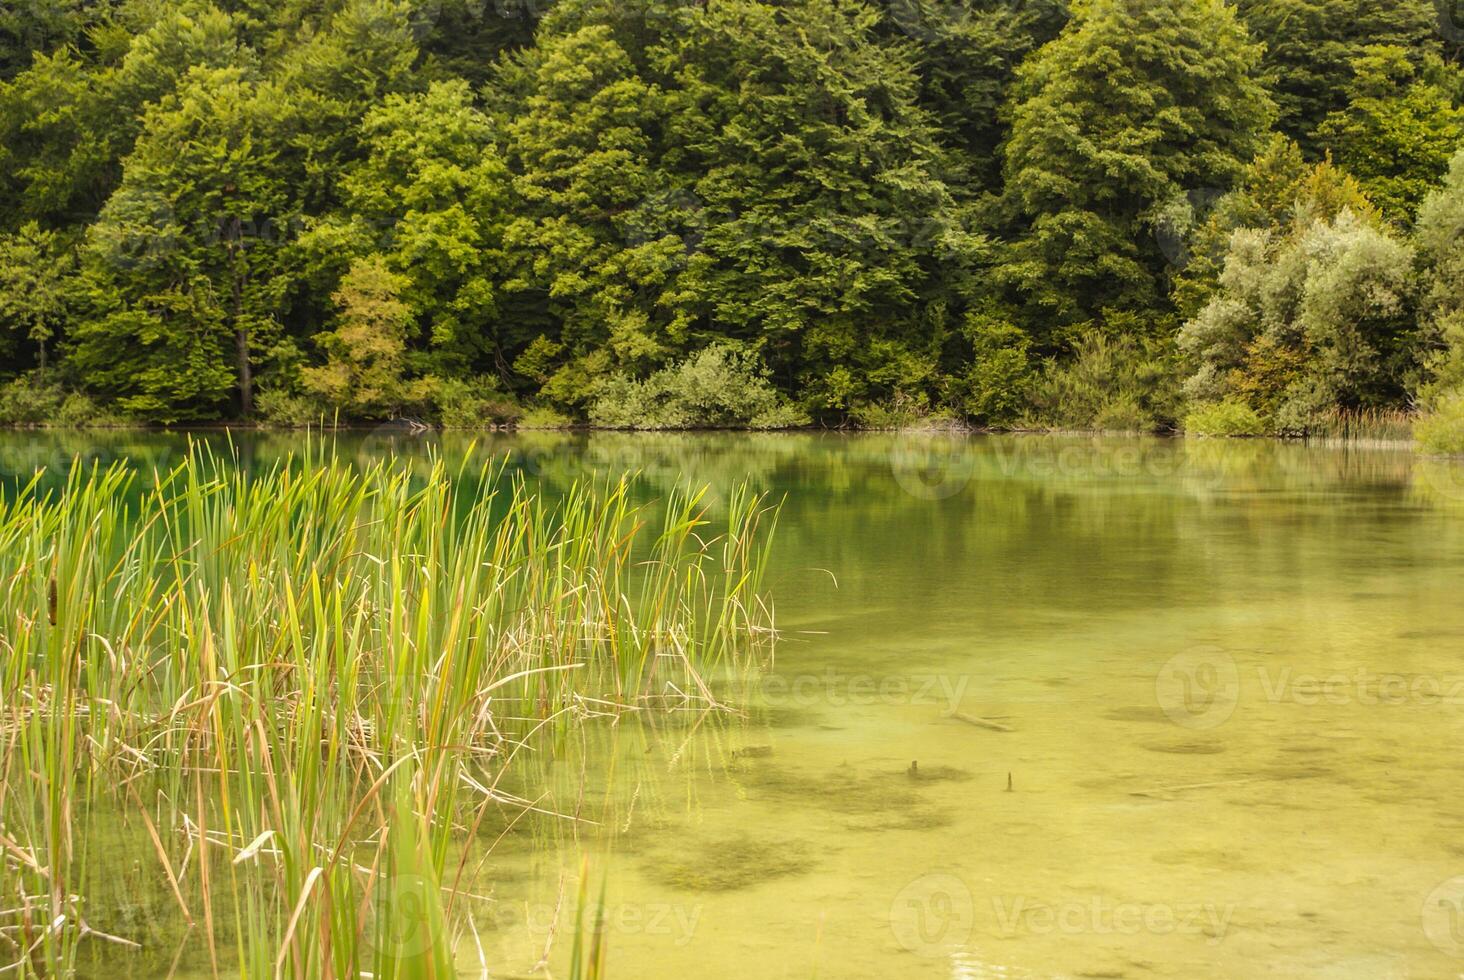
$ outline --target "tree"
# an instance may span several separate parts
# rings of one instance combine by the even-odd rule
[[[531,347],[533,371],[551,370],[545,394],[569,406],[588,401],[598,380],[620,371],[640,378],[678,355],[727,338],[761,354],[784,387],[802,387],[810,409],[836,413],[899,390],[936,392],[941,362],[963,339],[946,325],[985,243],[970,232],[949,188],[955,168],[930,116],[918,106],[919,82],[909,44],[887,40],[880,11],[851,0],[729,1],[704,6],[667,0],[623,4],[570,0],[545,19],[537,48],[512,61],[503,80],[511,162],[524,208],[507,232],[517,271],[508,288],[541,297],[563,329]]]
[[[1234,232],[1217,294],[1180,332],[1180,345],[1195,366],[1185,385],[1186,395],[1197,404],[1240,400],[1270,419],[1281,432],[1303,432],[1320,412],[1395,404],[1404,394],[1417,370],[1420,349],[1414,315],[1413,251],[1385,230],[1345,210],[1332,220],[1315,220],[1285,236],[1266,229],[1244,229]]]
[[[194,69],[179,90],[149,111],[136,149],[125,161],[122,181],[92,230],[88,264],[95,283],[95,314],[78,328],[75,357],[104,392],[120,399],[123,408],[161,421],[211,416],[231,386],[238,392],[238,410],[247,416],[253,408],[254,350],[274,333],[290,282],[280,261],[292,222],[286,190],[269,143],[278,96],[239,69]],[[188,377],[175,377],[179,362],[191,366]]]
[[[332,297],[339,310],[337,327],[317,338],[327,355],[327,364],[302,371],[304,387],[333,407],[353,417],[378,417],[397,413],[411,390],[403,378],[406,332],[413,319],[410,306],[400,298],[411,282],[405,277],[391,272],[384,258],[373,256],[356,260]]]
[[[1426,372],[1419,390],[1423,401],[1431,403],[1442,397],[1464,393],[1464,149],[1453,156],[1445,182],[1426,196],[1419,210],[1414,232],[1422,282],[1421,308],[1424,334],[1424,354]]]
[[[494,146],[491,121],[475,107],[466,82],[435,82],[425,94],[390,94],[364,117],[360,129],[366,156],[345,171],[339,183],[344,207],[304,236],[301,249],[310,255],[315,283],[336,282],[353,259],[375,254],[409,282],[401,296],[414,312],[413,338],[426,334],[428,355],[423,370],[463,374],[502,348],[494,331],[499,289],[505,274],[502,241],[509,190],[509,173]]]
[[[1317,130],[1318,137],[1333,150],[1339,163],[1358,179],[1368,195],[1388,217],[1408,224],[1425,194],[1443,177],[1451,157],[1464,135],[1464,110],[1455,107],[1463,81],[1458,70],[1431,55],[1419,66],[1409,60],[1409,51],[1399,47],[1371,46],[1353,63],[1354,77],[1349,87],[1350,100],[1345,108],[1329,115]]]
[[[30,68],[0,88],[0,183],[0,222],[13,223],[34,218],[52,225],[94,217],[121,179],[121,160],[133,149],[148,108],[174,92],[180,80],[195,66],[220,68],[248,63],[248,53],[239,51],[230,16],[205,2],[160,5],[130,38],[123,33],[119,51],[97,50],[94,60],[69,47],[35,59]],[[106,32],[94,31],[94,38],[109,38]]]
[[[1067,3],[1055,0],[891,0],[881,5],[885,12],[883,33],[907,43],[919,77],[918,103],[931,114],[945,143],[961,151],[960,158],[968,173],[958,191],[969,193],[999,189],[1001,178],[1000,146],[1008,136],[1008,125],[1000,110],[1019,65],[1028,55],[1056,37],[1068,19]]]
[[[1181,268],[1174,279],[1174,299],[1181,317],[1194,318],[1217,288],[1234,232],[1242,228],[1263,229],[1281,237],[1318,219],[1330,221],[1345,209],[1366,223],[1377,225],[1383,220],[1357,180],[1328,160],[1308,165],[1295,141],[1276,133],[1245,169],[1236,188],[1218,199],[1208,213],[1197,216],[1190,212],[1172,223],[1170,231],[1184,242]]]
[[[918,400],[938,396],[944,370],[958,370],[971,353],[954,323],[971,292],[972,270],[988,248],[951,192],[958,172],[933,120],[919,105],[920,82],[910,47],[881,40],[879,12],[861,3],[806,0],[784,6],[753,2],[715,4],[689,18],[678,47],[673,128],[677,144],[692,150],[677,167],[698,175],[691,189],[703,208],[703,229],[681,285],[694,297],[697,323],[761,347],[776,376],[801,391],[806,408],[816,413],[839,413],[899,395]]]
[[[63,325],[68,309],[68,290],[75,265],[74,252],[57,232],[42,230],[36,222],[29,222],[16,233],[0,237],[0,322],[9,341],[17,337],[35,345],[39,380],[43,381],[48,365],[48,344]]]
[[[545,383],[549,396],[563,405],[585,404],[593,395],[593,384],[617,367],[640,373],[665,361],[687,329],[689,317],[676,284],[685,263],[685,244],[675,232],[685,224],[688,199],[678,197],[678,179],[658,164],[668,150],[659,135],[669,110],[663,90],[644,80],[608,25],[590,24],[561,33],[547,26],[536,49],[525,55],[512,82],[523,111],[509,125],[507,134],[520,208],[504,234],[513,269],[505,288],[547,308],[559,325],[557,338],[546,338],[566,355]],[[659,230],[647,223],[647,218],[663,222]]]
[[[1237,9],[1242,20],[1265,49],[1263,64],[1267,83],[1278,105],[1277,128],[1300,144],[1309,159],[1321,158],[1326,143],[1315,135],[1318,126],[1332,113],[1342,110],[1348,101],[1348,84],[1354,63],[1369,45],[1393,45],[1407,50],[1415,61],[1438,49],[1435,5],[1428,0],[1392,0],[1383,4],[1372,0],[1237,0]]]
[[[1007,191],[1017,226],[993,274],[1023,309],[1025,327],[1040,336],[1053,328],[1097,318],[1103,310],[1162,311],[1165,259],[1153,235],[1158,214],[1188,190],[1228,187],[1258,148],[1272,115],[1271,101],[1253,77],[1260,53],[1221,0],[1098,0],[1081,8],[1061,35],[1022,65],[1011,104],[1012,134],[1006,148]]]

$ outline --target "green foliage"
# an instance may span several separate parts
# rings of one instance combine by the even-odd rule
[[[898,390],[892,396],[878,401],[857,403],[850,407],[850,416],[861,428],[873,430],[896,431],[943,430],[963,427],[960,421],[951,411],[932,409],[928,398],[922,394],[913,395]]]
[[[1282,236],[1292,229],[1318,219],[1332,220],[1344,209],[1373,225],[1382,219],[1356,179],[1327,160],[1308,166],[1296,142],[1276,134],[1245,170],[1236,189],[1222,196],[1198,224],[1192,214],[1172,228],[1175,234],[1185,236],[1185,266],[1175,278],[1174,295],[1180,315],[1188,319],[1196,315],[1217,289],[1233,233],[1242,228],[1266,229]]]
[[[575,422],[570,417],[552,408],[544,406],[535,406],[525,410],[518,420],[516,427],[520,429],[539,430],[553,430],[571,428]]]
[[[91,230],[87,253],[93,309],[76,326],[74,360],[92,385],[128,411],[158,421],[219,416],[234,388],[243,414],[251,412],[254,350],[275,334],[289,281],[281,268],[282,241],[272,230],[288,222],[285,186],[274,154],[265,143],[275,106],[271,92],[239,69],[193,69],[178,92],[148,111],[144,133],[124,165],[123,179]]]
[[[1391,0],[1382,4],[1373,0],[1237,0],[1237,10],[1254,37],[1263,43],[1265,77],[1279,107],[1278,129],[1300,143],[1310,158],[1320,158],[1326,145],[1315,133],[1327,116],[1344,108],[1349,100],[1348,85],[1355,62],[1369,45],[1393,45],[1409,50],[1417,62],[1440,47],[1436,27],[1448,11],[1428,0]]]
[[[962,330],[972,347],[971,363],[960,383],[962,390],[961,404],[967,415],[984,424],[1001,425],[1014,420],[1023,409],[1033,370],[1029,355],[1030,341],[1026,334],[1003,317],[989,310],[968,313]]]
[[[595,425],[611,428],[640,429],[672,429],[745,427],[757,429],[787,428],[808,424],[810,418],[785,400],[770,383],[756,353],[724,344],[712,345],[674,365],[658,371],[640,382],[619,374],[603,383],[588,415]]]
[[[944,178],[951,165],[930,118],[916,105],[920,86],[907,48],[881,42],[878,12],[854,3],[811,0],[777,6],[750,0],[698,6],[645,3],[643,22],[608,4],[564,3],[547,20],[536,48],[511,64],[502,83],[510,107],[509,144],[525,214],[511,223],[506,236],[518,271],[508,282],[524,304],[547,309],[561,322],[559,355],[544,393],[564,406],[585,404],[586,386],[620,371],[638,378],[719,336],[760,345],[777,377],[797,380],[810,407],[835,411],[903,385],[933,386],[940,318],[927,315],[936,297],[948,294],[984,245],[967,230]]]
[[[1165,261],[1153,232],[1162,209],[1190,189],[1229,186],[1258,147],[1273,114],[1269,96],[1252,77],[1261,53],[1221,0],[1097,0],[1082,7],[1057,39],[1041,49],[1021,67],[1010,107],[1013,134],[1006,148],[1007,189],[1018,213],[1018,229],[994,271],[997,280],[1025,306],[1026,326],[1033,334],[1092,319],[1104,309],[1136,311],[1163,308]]]
[[[0,378],[51,372],[108,411],[158,423],[260,417],[273,424],[365,420],[403,412],[462,427],[511,423],[525,405],[551,423],[592,417],[619,425],[946,424],[1154,427],[1178,418],[1169,348],[1182,321],[1194,404],[1238,400],[1283,430],[1364,408],[1391,408],[1464,384],[1464,261],[1454,258],[1451,182],[1431,197],[1460,138],[1463,79],[1436,36],[1429,0],[1088,0],[1072,6],[1047,0],[555,0],[56,0],[0,10]],[[1419,289],[1394,280],[1401,254],[1382,246],[1418,214]],[[1310,230],[1347,212],[1370,231],[1345,249]],[[1223,276],[1233,258],[1241,281],[1280,263],[1267,304]],[[701,365],[725,387],[701,404],[684,389]]]
[[[897,40],[915,40],[919,85],[918,103],[933,115],[948,144],[961,149],[960,165],[968,171],[958,185],[962,191],[1000,190],[1001,146],[1009,132],[1009,122],[1000,111],[1018,67],[1026,57],[1056,36],[1068,19],[1067,4],[1061,0],[1000,0],[978,3],[952,3],[945,0],[889,0],[882,29]]]
[[[354,259],[375,253],[407,281],[401,293],[415,320],[410,336],[424,338],[430,364],[461,372],[495,345],[494,324],[504,259],[500,250],[509,173],[491,146],[491,124],[474,106],[466,82],[434,83],[425,94],[389,95],[366,115],[359,128],[366,157],[348,169],[341,179],[342,208],[303,236],[300,249],[310,256],[313,279],[324,284],[337,280]]]
[[[1464,455],[1464,395],[1453,393],[1438,400],[1432,411],[1418,418],[1414,425],[1414,432],[1420,448],[1425,453],[1439,455]]]
[[[411,321],[411,308],[401,297],[410,284],[407,277],[391,272],[383,258],[376,256],[355,260],[332,299],[339,308],[336,328],[318,337],[327,357],[325,365],[303,369],[302,386],[332,409],[350,417],[379,418],[395,415],[408,405],[421,403],[430,385],[422,382],[411,383],[404,378],[406,334]]]
[[[512,398],[501,392],[493,379],[486,377],[437,379],[432,387],[431,396],[436,421],[445,427],[458,428],[469,428],[507,424],[521,418],[522,409]]]
[[[1220,402],[1196,405],[1184,416],[1183,427],[1186,432],[1194,435],[1232,437],[1265,435],[1268,431],[1264,421],[1251,406],[1238,399],[1230,399]]]
[[[68,311],[68,290],[72,285],[75,255],[56,232],[43,230],[32,220],[13,235],[0,236],[0,332],[0,341],[12,352],[18,340],[35,346],[39,373],[44,374],[48,360],[48,344],[60,331]]]
[[[1410,246],[1346,210],[1331,221],[1316,220],[1283,236],[1264,228],[1235,231],[1217,293],[1180,331],[1180,345],[1191,361],[1192,372],[1185,382],[1185,392],[1196,404],[1240,397],[1265,414],[1274,413],[1279,431],[1306,432],[1310,419],[1321,412],[1387,405],[1403,396],[1418,359],[1412,279],[1413,254]]]
[[[1114,431],[1154,431],[1171,425],[1177,416],[1177,381],[1171,352],[1152,342],[1143,342],[1121,317],[1106,331],[1090,329],[1077,334],[1071,358],[1050,358],[1033,385],[1029,411],[1023,425],[1042,428]]]
[[[94,425],[116,425],[119,420],[102,412],[86,394],[68,390],[53,381],[48,381],[38,373],[18,377],[0,387],[0,425],[46,427],[74,427]]]
[[[1317,133],[1333,150],[1339,163],[1357,178],[1370,199],[1389,217],[1408,223],[1427,192],[1445,174],[1449,159],[1464,136],[1464,111],[1456,107],[1463,81],[1458,70],[1431,56],[1419,67],[1410,62],[1406,48],[1371,45],[1354,64],[1355,76],[1349,88],[1350,100],[1346,108],[1327,116]]]
[[[1426,405],[1438,394],[1464,390],[1464,150],[1453,157],[1444,185],[1429,194],[1421,205],[1414,229],[1414,240],[1418,253],[1422,284],[1420,301],[1425,367],[1418,394]]]

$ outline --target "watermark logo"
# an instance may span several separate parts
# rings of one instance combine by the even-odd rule
[[[948,873],[930,873],[913,880],[898,892],[890,906],[889,919],[895,939],[902,949],[920,956],[935,957],[943,956],[950,948],[967,943],[974,927],[975,905],[971,891],[961,877]]]
[[[685,947],[693,940],[703,912],[702,904],[624,902],[613,904],[596,904],[587,906],[583,914],[559,904],[532,903],[523,907],[524,925],[532,934],[553,935],[573,926],[575,917],[582,914],[579,926],[588,933],[599,934],[636,935],[670,941],[675,947]],[[499,914],[494,920],[495,927],[501,929],[511,927],[515,924],[510,918]]]
[[[808,707],[827,705],[836,707],[878,705],[935,705],[947,712],[956,710],[963,701],[970,679],[969,675],[933,674],[845,674],[829,668],[820,673],[773,674],[762,679],[759,689],[763,699],[769,705]]]
[[[1020,896],[994,897],[992,903],[998,934],[1008,938],[1019,935],[1049,936],[1082,934],[1132,936],[1143,934],[1160,935],[1184,934],[1204,936],[1209,945],[1218,945],[1224,938],[1236,908],[1230,904],[1222,905],[1206,902],[1158,903],[1111,902],[1099,896],[1053,903]]]
[[[1153,230],[1156,244],[1169,265],[1179,269],[1185,268],[1192,258],[1189,246],[1190,239],[1195,227],[1210,212],[1225,193],[1224,188],[1205,187],[1190,190],[1174,198],[1159,208],[1153,219]]]
[[[432,904],[439,901],[435,885],[426,877],[412,872],[388,876],[378,883],[376,899],[380,911],[374,928],[366,931],[368,942],[374,949],[393,960],[411,959],[422,956],[433,948],[438,939],[436,932],[438,919]]]
[[[1156,680],[1156,696],[1158,704],[1170,720],[1183,727],[1198,730],[1211,729],[1225,723],[1234,711],[1240,696],[1239,674],[1234,658],[1226,651],[1216,646],[1200,646],[1182,652],[1169,659],[1161,668]]]
[[[1437,15],[1436,25],[1439,33],[1445,40],[1455,44],[1464,43],[1464,0],[1435,0],[1435,7]]]
[[[1424,934],[1435,948],[1450,956],[1464,958],[1464,875],[1459,875],[1444,881],[1431,891],[1425,900],[1421,912],[1421,921]]]
[[[895,440],[889,451],[890,468],[895,480],[905,492],[919,499],[933,501],[948,499],[963,491],[975,474],[975,453],[969,437],[963,434],[901,436]]]
[[[1464,461],[1442,458],[1420,458],[1415,461],[1413,474],[1414,483],[1423,488],[1424,492],[1442,500],[1455,501],[1464,500]]]

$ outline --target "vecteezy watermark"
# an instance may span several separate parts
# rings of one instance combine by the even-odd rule
[[[648,903],[621,902],[609,904],[593,904],[581,909],[569,907],[565,904],[539,903],[511,906],[512,914],[499,913],[495,918],[495,925],[500,928],[515,924],[515,916],[522,914],[522,925],[532,933],[547,935],[574,927],[576,920],[583,931],[599,934],[637,935],[667,940],[676,947],[684,947],[693,940],[703,912],[702,904],[652,902]]]
[[[409,960],[426,954],[439,940],[440,917],[434,904],[440,901],[435,884],[427,877],[412,873],[389,875],[377,884],[375,900],[383,911],[377,918],[377,927],[366,931],[366,944],[394,960]]]
[[[1200,730],[1214,728],[1227,721],[1235,709],[1240,697],[1239,673],[1234,659],[1228,651],[1216,646],[1198,646],[1182,652],[1169,659],[1161,668],[1156,679],[1156,697],[1158,704],[1171,721],[1183,727]]]
[[[1327,674],[1294,673],[1290,667],[1276,669],[1258,668],[1257,673],[1262,698],[1268,702],[1289,702],[1302,706],[1359,704],[1364,706],[1387,705],[1464,705],[1464,674],[1442,675],[1421,674],[1413,675],[1386,672],[1374,673],[1366,668]]]
[[[1183,727],[1204,730],[1226,723],[1242,699],[1269,704],[1289,704],[1304,708],[1348,705],[1375,706],[1413,706],[1464,705],[1464,674],[1410,674],[1374,671],[1366,667],[1326,673],[1299,672],[1289,665],[1261,664],[1242,672],[1231,652],[1215,646],[1189,648],[1166,661],[1156,677],[1156,700],[1170,720]]]
[[[902,949],[923,956],[940,956],[951,947],[961,945],[969,939],[975,923],[975,903],[970,889],[960,877],[949,873],[933,873],[921,876],[903,887],[895,896],[889,909],[889,919],[894,937]]]
[[[842,672],[828,668],[819,673],[773,674],[760,680],[759,690],[767,704],[806,707],[825,705],[837,707],[872,705],[934,705],[949,713],[961,704],[970,680],[969,675],[941,674],[900,674],[880,675]]]
[[[1424,901],[1421,911],[1421,921],[1423,932],[1433,946],[1448,955],[1464,959],[1464,875],[1459,875],[1444,881],[1431,891]]]
[[[1464,42],[1464,0],[1435,0],[1435,7],[1437,15],[1436,27],[1439,33],[1445,40],[1456,44]]]
[[[1214,187],[1194,188],[1173,198],[1157,208],[1152,218],[1152,225],[1155,241],[1161,253],[1170,265],[1180,269],[1187,266],[1191,258],[1189,244],[1193,230],[1225,194],[1225,189]]]
[[[1096,895],[1052,901],[1021,894],[999,894],[978,902],[968,884],[956,873],[934,872],[917,877],[899,890],[890,904],[889,919],[894,937],[902,949],[920,956],[938,957],[967,942],[977,930],[1002,938],[1083,934],[1129,936],[1142,934],[1163,935],[1181,934],[1203,936],[1211,946],[1224,940],[1237,907],[1205,901],[1161,902],[1121,902]]]
[[[1464,501],[1464,461],[1448,458],[1430,458],[1420,457],[1415,461],[1413,473],[1413,483],[1439,499],[1452,501]]]
[[[1114,902],[1099,896],[1054,902],[1019,895],[993,897],[991,902],[998,935],[1005,937],[1024,935],[1071,935],[1084,934],[1130,936],[1142,934],[1160,935],[1183,934],[1205,936],[1208,944],[1217,945],[1223,940],[1235,911],[1235,905],[1203,902],[1154,903]]]
[[[941,500],[949,498],[963,491],[975,474],[976,454],[965,434],[916,434],[897,438],[890,450],[889,457],[891,471],[897,483],[908,494],[922,500]]]

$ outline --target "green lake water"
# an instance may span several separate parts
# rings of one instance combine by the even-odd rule
[[[383,454],[503,457],[551,493],[592,472],[639,471],[638,494],[652,501],[681,481],[709,484],[712,506],[741,480],[783,501],[769,586],[784,639],[743,720],[689,715],[590,727],[575,765],[545,763],[552,808],[587,820],[556,835],[506,839],[484,862],[472,902],[479,932],[458,945],[466,974],[502,977],[531,975],[546,952],[553,975],[564,975],[581,862],[587,857],[594,890],[604,879],[610,977],[1449,977],[1464,970],[1464,465],[1419,460],[1406,450],[1310,447],[1280,443],[1065,437],[527,434],[476,441],[452,435],[403,440],[383,433],[338,438],[333,451],[365,460]],[[0,475],[28,477],[37,466],[65,467],[74,453],[162,468],[185,452],[183,437],[8,435],[0,441]],[[290,436],[236,436],[242,465],[264,465],[300,445]],[[125,956],[97,972],[125,976]]]

